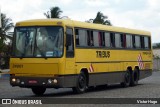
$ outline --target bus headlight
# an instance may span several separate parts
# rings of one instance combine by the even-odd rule
[[[54,78],[53,83],[57,84],[57,82],[58,82],[56,78],[55,80]]]
[[[12,82],[16,82],[16,79],[14,78],[12,78]]]
[[[58,83],[57,79],[53,79],[52,81],[52,79],[48,79],[48,84],[57,84]]]

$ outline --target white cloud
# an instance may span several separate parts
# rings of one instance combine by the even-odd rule
[[[18,21],[30,19],[45,18],[44,14],[43,13],[48,11],[51,7],[55,6],[59,6],[63,12],[61,16],[67,16],[74,20],[86,21],[87,20],[95,17],[97,12],[100,11],[105,15],[107,15],[115,27],[116,26],[120,26],[124,27],[140,29],[147,30],[151,31],[153,38],[152,37],[153,42],[160,42],[159,38],[160,32],[160,10],[159,3],[160,5],[160,0],[135,0],[137,1],[131,0],[1,0],[0,4],[1,6],[1,10],[2,12],[7,14],[7,17],[9,17],[14,20],[13,21],[14,23]]]
[[[105,6],[109,5],[107,1],[106,3],[106,0],[84,0],[85,3],[89,6],[97,6],[95,7],[100,6]]]
[[[3,2],[3,3],[1,7],[2,7],[2,13],[3,11],[6,15],[7,14],[8,17],[12,18],[14,22],[16,22],[22,20],[28,19],[32,17],[33,13],[35,14],[36,13],[41,9],[39,9],[41,6],[42,2],[39,0],[32,0],[34,1],[30,0],[27,0],[27,2],[22,0],[17,0],[11,1],[13,0],[9,1],[11,0],[1,0],[3,1],[7,1],[6,2]],[[8,1],[10,3],[6,4],[7,2]]]
[[[72,4],[70,3],[75,1],[73,0],[58,0],[61,4],[66,4],[64,5]]]
[[[143,3],[144,7],[142,7],[138,6],[138,7],[134,9],[134,8],[129,7],[125,9],[124,6],[121,8],[119,7],[115,8],[110,7],[110,10],[108,14],[109,18],[114,25],[119,26],[131,28],[134,28],[144,30],[150,31],[152,35],[152,38],[153,42],[160,42],[159,38],[160,32],[159,33],[160,29],[160,7],[157,5],[160,4],[160,1],[156,0],[149,0]],[[134,2],[136,3],[132,3],[130,4],[135,5],[138,1]],[[139,0],[139,2],[142,2],[144,0]],[[118,0],[117,4],[118,3],[120,3],[120,0]],[[123,5],[125,4],[121,2],[122,6]],[[109,9],[105,9],[106,12]],[[126,0],[122,0],[124,1]]]

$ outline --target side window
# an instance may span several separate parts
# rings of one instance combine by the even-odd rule
[[[98,32],[98,36],[99,46],[103,46],[102,43],[103,45],[102,41],[103,42],[102,32]]]
[[[115,45],[117,48],[121,48],[121,43],[120,34],[116,33],[115,36]]]
[[[121,39],[120,37],[121,41],[120,39],[121,45],[121,47],[126,48],[126,34],[122,34],[120,35]]]
[[[90,46],[91,42],[90,44],[91,40],[91,33],[88,29],[87,31],[87,45]]]
[[[111,47],[115,47],[115,34],[114,33],[110,33],[110,35]]]
[[[141,36],[140,37],[141,48],[144,49],[144,38],[145,37]]]
[[[90,42],[90,46],[94,46],[94,40],[93,35],[93,31],[91,31],[91,35]]]
[[[99,40],[99,46],[105,46],[105,43],[104,32],[99,32],[99,36],[98,34]]]
[[[149,46],[149,49],[151,49],[151,37],[148,37],[149,43],[148,42]]]
[[[91,32],[91,38],[93,38],[92,41],[93,39],[93,43],[95,47],[100,47],[105,46],[105,41],[104,32],[97,31],[93,31],[93,37]]]
[[[102,46],[105,46],[105,34],[106,33],[102,32]]]
[[[132,35],[132,42],[133,48],[136,48],[135,37],[135,35]]]
[[[72,28],[67,28],[66,31],[66,41],[68,37],[69,39],[67,40],[70,40],[70,46],[69,44],[66,48],[66,57],[72,58],[73,56],[74,58],[74,47],[73,36],[73,32]]]
[[[141,43],[140,40],[140,36],[135,36],[135,46],[136,48],[140,48],[141,46],[140,47]]]
[[[147,49],[149,48],[149,37],[144,37],[144,48]]]
[[[126,37],[126,47],[128,48],[132,48],[133,47],[132,40],[132,36],[127,34]]]
[[[93,31],[89,30],[87,30],[87,34],[88,46],[94,46],[93,41]]]
[[[80,45],[79,40],[79,30],[77,29],[75,29],[76,42],[76,46],[79,46]]]
[[[97,31],[93,31],[93,42],[95,47],[99,47],[99,32]]]
[[[110,33],[106,33],[105,31],[104,35],[105,41],[105,45],[106,47],[110,47],[111,44],[110,39]]]
[[[77,29],[75,30],[76,38],[76,46],[87,46],[87,31],[83,29]]]

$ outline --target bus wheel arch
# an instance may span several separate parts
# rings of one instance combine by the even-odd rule
[[[131,74],[132,72],[132,68],[133,67],[129,66],[126,68],[128,69]]]

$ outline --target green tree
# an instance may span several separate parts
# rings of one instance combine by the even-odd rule
[[[160,49],[160,43],[156,43],[153,47],[153,49],[158,49],[156,48]]]
[[[7,35],[7,33],[10,29],[14,27],[13,23],[11,19],[6,17],[6,14],[1,13],[0,16],[1,14],[1,20],[0,18],[2,27],[0,29],[0,54],[3,53],[4,53],[4,56],[1,56],[1,59],[4,59],[5,64],[2,65],[2,63],[0,63],[0,67],[3,69],[4,68],[8,68],[9,66],[9,57],[11,50],[11,46],[10,45],[5,43],[5,42],[7,39],[8,37],[10,40],[11,37]]]
[[[51,10],[43,14],[47,17],[45,18],[62,18],[60,16],[63,11],[58,7],[56,6],[57,7],[52,7],[49,9]]]
[[[111,26],[112,25],[110,21],[109,19],[108,21],[108,17],[104,15],[103,16],[103,12],[102,14],[99,10],[99,12],[97,12],[97,14],[95,18],[94,19],[90,19],[87,21],[85,22],[92,23],[96,23],[106,25],[110,25]]]
[[[4,43],[6,39],[6,38],[10,38],[7,34],[7,33],[10,29],[14,27],[14,23],[13,25],[12,19],[6,17],[6,14],[1,13],[1,21],[2,27],[0,29],[0,51],[3,51],[3,48],[7,47],[6,46],[6,44]]]

